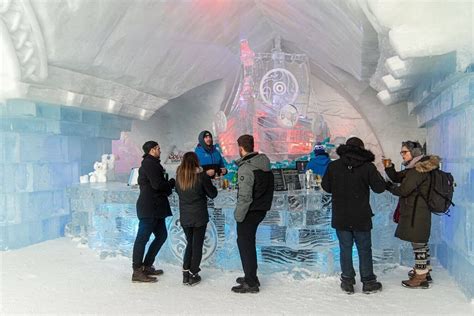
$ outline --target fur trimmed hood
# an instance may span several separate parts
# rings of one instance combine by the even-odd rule
[[[415,168],[417,172],[424,173],[426,173],[439,168],[441,160],[439,156],[431,155],[430,156],[426,156],[421,159],[420,161],[415,164]]]
[[[357,167],[367,162],[374,162],[375,158],[374,154],[369,150],[357,146],[347,145],[340,145],[336,151],[345,165],[355,167]]]

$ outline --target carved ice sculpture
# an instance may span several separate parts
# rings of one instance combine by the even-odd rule
[[[115,156],[112,154],[105,154],[101,156],[101,161],[106,167],[107,173],[106,171],[106,176],[108,181],[112,181],[115,180]]]
[[[114,173],[115,165],[115,156],[112,154],[103,154],[101,157],[101,161],[96,161],[93,167],[94,171],[80,177],[80,183],[89,183],[87,182],[93,183],[98,182],[103,183],[109,181],[113,181],[115,178],[115,171]]]
[[[107,181],[107,163],[97,162],[95,162],[94,165],[94,173],[96,177],[97,182],[103,183]]]

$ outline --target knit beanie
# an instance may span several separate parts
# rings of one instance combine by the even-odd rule
[[[354,146],[357,147],[364,148],[365,146],[363,142],[360,138],[356,137],[351,137],[346,141],[346,145]]]

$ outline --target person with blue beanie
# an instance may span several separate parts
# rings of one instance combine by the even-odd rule
[[[310,160],[306,167],[306,171],[307,170],[311,169],[312,170],[314,174],[319,174],[322,178],[326,172],[326,170],[328,165],[331,161],[328,154],[326,153],[324,145],[318,142],[314,148],[313,152],[315,156],[312,158]]]
[[[227,174],[227,170],[224,165],[224,161],[219,151],[217,150],[216,145],[213,144],[213,139],[212,135],[209,131],[205,130],[199,134],[198,139],[198,144],[195,149],[195,153],[197,154],[199,161],[200,165],[207,174],[211,177],[219,176]]]

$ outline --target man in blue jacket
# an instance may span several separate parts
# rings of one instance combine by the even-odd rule
[[[217,150],[216,145],[213,144],[213,139],[212,135],[209,131],[205,130],[200,133],[198,139],[199,142],[195,149],[195,152],[197,155],[201,166],[206,172],[210,177],[213,177],[227,174],[227,170],[224,166],[224,161],[219,151]]]

